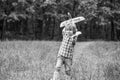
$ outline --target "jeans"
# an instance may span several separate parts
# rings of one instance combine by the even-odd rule
[[[72,59],[67,58],[62,56],[61,56],[57,58],[57,64],[56,62],[55,70],[53,76],[53,80],[60,80],[60,73],[62,65],[64,65],[66,76],[67,74],[67,78],[71,78],[71,69],[72,63]]]

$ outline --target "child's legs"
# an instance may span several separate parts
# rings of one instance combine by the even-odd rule
[[[65,72],[67,76],[71,76],[71,69],[72,63],[72,59],[65,59],[64,64],[65,68]]]
[[[55,67],[55,71],[53,75],[53,80],[60,80],[60,70],[63,63],[63,58],[62,57],[58,57],[57,62]]]

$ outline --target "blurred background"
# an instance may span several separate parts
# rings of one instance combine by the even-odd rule
[[[68,19],[67,13],[70,12],[72,16],[72,17],[83,16],[87,19],[86,20],[82,22],[76,23],[78,30],[82,31],[83,34],[80,36],[78,38],[79,41],[98,40],[117,41],[119,41],[120,39],[120,0],[0,0],[0,40],[53,40],[58,41],[62,39],[62,33],[61,35],[62,28],[59,27],[60,23],[61,22]]]

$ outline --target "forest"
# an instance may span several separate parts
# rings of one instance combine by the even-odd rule
[[[67,12],[71,13],[72,17],[84,16],[85,17],[85,21],[80,22],[76,24],[79,31],[80,30],[82,33],[83,34],[79,36],[78,39],[80,41],[97,40],[114,41],[120,41],[120,0],[0,0],[0,39],[1,41],[8,40],[53,40],[58,41],[62,39],[62,28],[59,27],[61,22],[67,20],[68,18]]]

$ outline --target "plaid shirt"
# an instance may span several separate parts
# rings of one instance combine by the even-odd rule
[[[61,56],[68,57],[66,58],[71,58],[72,60],[73,54],[73,53],[75,42],[77,39],[77,37],[74,37],[74,38],[68,35],[70,34],[65,31],[61,32],[63,33],[63,38],[60,48],[58,52],[58,57]]]

